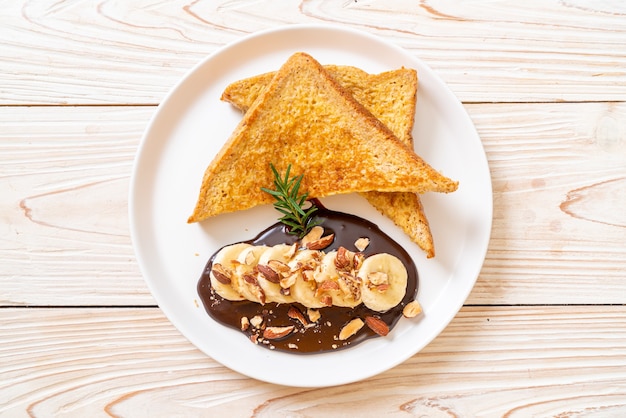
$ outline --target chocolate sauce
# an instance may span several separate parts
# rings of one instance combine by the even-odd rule
[[[322,317],[307,328],[296,319],[289,318],[287,311],[293,306],[299,309],[306,319],[307,308],[297,303],[287,304],[267,303],[263,305],[248,301],[231,301],[224,299],[213,290],[209,276],[215,254],[210,258],[201,276],[197,286],[198,292],[208,314],[215,320],[224,325],[241,331],[241,318],[245,316],[249,319],[257,315],[262,315],[266,327],[295,325],[295,330],[286,337],[276,340],[259,339],[258,345],[266,348],[298,353],[315,353],[346,348],[378,335],[365,326],[355,335],[344,341],[337,340],[342,327],[351,320],[358,317],[364,320],[368,315],[382,319],[392,329],[402,315],[403,306],[416,299],[418,287],[418,273],[413,260],[403,248],[371,222],[356,216],[326,209],[319,201],[313,199],[312,204],[318,207],[316,217],[324,228],[324,235],[335,233],[335,241],[323,251],[328,252],[341,246],[353,251],[358,251],[354,246],[355,241],[362,236],[370,239],[370,244],[362,253],[367,256],[379,253],[387,253],[398,257],[406,267],[408,274],[406,294],[399,305],[383,313],[373,311],[361,304],[353,308],[348,308],[332,306],[318,309]],[[251,240],[244,242],[254,245],[263,245],[292,244],[298,241],[298,236],[290,235],[283,223],[276,223]],[[253,327],[249,327],[244,333],[254,341],[255,340]]]

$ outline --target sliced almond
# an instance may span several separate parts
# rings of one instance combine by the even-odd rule
[[[323,237],[319,239],[309,242],[305,245],[306,248],[310,250],[321,250],[331,245],[334,240],[334,234],[330,234],[328,235]]]
[[[387,291],[390,287],[391,286],[387,283],[383,283],[385,284],[378,285],[373,288],[378,292],[383,293]]]
[[[211,272],[215,278],[217,280],[221,283],[226,285],[231,284],[231,278],[232,272],[223,266],[222,264],[217,263],[212,265]]]
[[[266,295],[264,290],[257,284],[256,288],[257,297],[262,305],[264,305],[266,301]]]
[[[310,321],[312,322],[316,322],[320,319],[321,315],[319,311],[316,309],[308,308],[307,311],[307,315]]]
[[[370,272],[367,276],[367,278],[372,285],[377,286],[390,283],[389,282],[389,278],[387,274],[383,272]]]
[[[314,271],[312,270],[304,270],[302,273],[303,280],[308,282],[309,281],[313,282],[314,280],[315,282],[314,275]]]
[[[265,292],[259,284],[256,275],[253,273],[245,273],[242,277],[243,281],[253,288],[252,289],[255,293],[261,304],[265,304],[265,298],[266,300]]]
[[[322,295],[320,299],[321,303],[325,306],[328,307],[332,306],[332,297],[329,295]]]
[[[258,271],[262,274],[265,279],[273,283],[279,283],[280,281],[280,277],[278,273],[270,267],[266,265],[262,265],[260,263],[257,267]]]
[[[249,266],[253,264],[256,260],[256,257],[253,251],[248,251],[245,258],[244,263]]]
[[[363,262],[365,259],[365,255],[362,253],[355,253],[352,262],[352,267],[354,270],[358,270],[362,266]]]
[[[315,241],[321,238],[324,232],[324,228],[320,226],[314,226],[301,240],[301,246],[303,247],[307,247],[307,244],[311,242]]]
[[[403,310],[403,315],[407,318],[412,318],[422,313],[422,308],[419,302],[417,301],[412,301],[405,306]]]
[[[339,336],[339,340],[343,341],[354,335],[364,326],[364,321],[359,318],[355,318],[346,324],[341,330]]]
[[[248,272],[249,273],[244,273],[242,276],[243,281],[250,284],[258,285],[258,281],[256,276],[254,273]]]
[[[319,285],[318,290],[326,291],[333,290],[339,290],[339,285],[336,281],[332,280],[325,280]]]
[[[297,279],[298,274],[297,272],[289,275],[285,277],[280,280],[280,284],[281,288],[285,289],[289,289],[290,287],[294,285]]]
[[[316,297],[320,297],[324,293],[329,291],[340,290],[340,288],[339,284],[335,281],[331,280],[324,280],[324,281],[320,283],[316,290],[315,295]]]
[[[256,315],[249,320],[249,321],[252,326],[256,328],[260,328],[263,322],[263,317],[259,315]]]
[[[370,239],[366,237],[361,237],[356,240],[354,244],[356,248],[360,251],[364,251],[369,245],[370,241]]]
[[[296,253],[298,248],[298,244],[295,243],[290,246],[290,247],[284,254],[287,259],[291,259],[295,254]]]
[[[338,248],[337,253],[335,259],[335,267],[338,269],[347,271],[351,269],[353,265],[354,252],[352,252],[341,246]]]
[[[245,316],[243,316],[240,321],[241,325],[241,329],[242,331],[246,331],[249,327],[250,326],[250,322],[248,318]]]
[[[287,314],[290,318],[298,320],[301,324],[305,326],[309,324],[307,320],[301,311],[297,308],[293,306],[291,306],[288,311]]]
[[[263,331],[263,337],[269,340],[272,340],[282,338],[290,334],[294,330],[294,326],[292,324],[291,326],[277,327],[276,326],[268,327]]]
[[[389,332],[389,328],[387,324],[381,319],[373,316],[369,316],[365,318],[365,322],[369,328],[377,334],[381,336],[386,336]]]
[[[276,272],[284,277],[286,274],[290,273],[291,269],[287,264],[281,261],[277,260],[269,260],[268,262],[268,266]]]

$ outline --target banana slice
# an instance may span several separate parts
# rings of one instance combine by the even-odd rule
[[[316,280],[323,287],[322,283],[329,280],[335,283],[335,285],[328,285],[331,289],[323,291],[332,297],[332,303],[334,306],[347,307],[355,307],[361,303],[361,293],[359,280],[355,277],[351,277],[348,272],[340,272],[337,268],[335,262],[337,251],[329,251],[324,257],[316,276]]]
[[[397,257],[385,253],[381,253],[366,258],[359,270],[357,276],[362,280],[361,295],[363,303],[369,308],[375,311],[384,312],[398,305],[403,298],[406,292],[408,274],[404,265]]]
[[[258,303],[265,303],[266,298],[263,290],[258,282],[258,274],[253,272],[254,268],[258,263],[260,256],[270,247],[264,246],[248,246],[241,251],[237,258],[238,267],[237,272],[239,279],[237,280],[235,289],[242,295],[244,299]]]
[[[250,244],[243,243],[239,243],[223,247],[216,255],[213,261],[213,267],[210,274],[211,285],[218,295],[228,300],[235,301],[247,299],[238,290],[240,277],[238,271],[238,263],[236,261],[242,251],[252,247]],[[222,279],[218,280],[218,275]]]
[[[294,302],[294,298],[289,294],[284,294],[280,282],[282,276],[281,271],[283,268],[285,273],[290,270],[287,264],[290,257],[289,253],[291,249],[291,245],[280,244],[268,248],[262,253],[258,261],[257,269],[259,270],[258,278],[258,282],[265,294],[266,302],[286,303],[290,303]]]
[[[320,252],[313,250],[303,250],[298,252],[296,256],[288,264],[292,270],[298,271],[296,275],[295,281],[290,288],[290,293],[294,300],[309,308],[321,308],[327,305],[315,294],[318,284],[314,276],[315,271],[320,267]]]

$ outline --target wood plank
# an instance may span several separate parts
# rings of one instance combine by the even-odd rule
[[[326,0],[277,2],[266,0],[247,2],[235,0],[188,2],[184,1],[156,2],[133,2],[133,9],[116,2],[7,2],[0,17],[0,104],[157,104],[171,87],[192,67],[220,47],[249,33],[289,23],[327,23],[356,28],[381,36],[409,50],[433,68],[464,102],[589,101],[622,101],[626,96],[626,23],[624,2],[617,0],[591,3],[581,0],[547,3],[542,0],[479,3],[444,1],[428,2],[375,0],[334,2]]]
[[[2,401],[0,405],[0,416],[134,416],[139,407],[146,416],[288,416],[338,416],[348,411],[355,416],[493,416],[504,417],[549,416],[620,416],[626,414],[626,313],[622,306],[607,307],[520,307],[464,308],[443,333],[420,353],[393,369],[365,381],[334,388],[308,389],[282,387],[253,380],[228,370],[197,350],[178,333],[157,308],[100,309],[36,308],[8,308],[0,310],[0,365]]]
[[[478,282],[468,302],[481,304],[506,303],[523,303],[525,299],[537,304],[566,303],[626,303],[626,173],[626,105],[611,103],[591,104],[530,105],[520,106],[483,105],[466,106],[477,127],[488,156],[494,192],[494,219],[488,254]]]
[[[3,197],[0,209],[0,232],[3,238],[0,242],[0,251],[3,267],[0,272],[1,304],[82,305],[105,304],[137,305],[154,303],[140,274],[134,255],[129,234],[127,208],[130,174],[141,135],[154,111],[155,107],[38,107],[34,108],[4,108],[0,115],[3,130],[0,135],[0,192]]]
[[[479,104],[467,106],[481,136],[491,168],[494,191],[494,222],[488,255],[476,287],[468,300],[468,304],[497,304],[626,303],[626,222],[624,208],[626,204],[626,104],[572,103],[568,104]],[[130,243],[127,213],[128,183],[136,147],[154,107],[76,107],[70,112],[60,107],[9,107],[0,112],[0,193],[4,197],[0,206],[0,257],[4,265],[0,271],[1,305],[151,305],[155,303],[140,275]]]

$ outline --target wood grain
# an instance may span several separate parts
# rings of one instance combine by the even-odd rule
[[[568,104],[484,104],[466,105],[484,143],[491,170],[494,193],[494,221],[488,255],[469,304],[499,304],[626,303],[626,228],[624,224],[626,161],[626,105],[612,103],[572,103]],[[130,172],[137,145],[154,107],[74,107],[70,113],[63,107],[7,107],[0,114],[0,167],[4,222],[0,224],[0,257],[5,263],[0,273],[1,305],[150,305],[154,302],[140,275],[130,242],[126,207]]]
[[[0,271],[0,304],[21,305],[88,305],[109,303],[115,305],[154,304],[137,267],[130,240],[127,211],[130,173],[141,135],[154,111],[152,107],[47,107],[43,108],[4,108],[0,115],[3,128],[0,139],[0,192],[3,196],[0,227],[0,251],[3,267]]]
[[[626,106],[622,103],[530,105],[496,105],[466,106],[477,127],[488,156],[494,192],[494,220],[488,254],[478,282],[468,303],[524,303],[530,299],[534,303],[626,303],[626,293],[623,287],[626,276],[626,156]]]
[[[626,417],[626,70],[626,3],[622,1],[552,0],[460,2],[449,0],[256,0],[118,1],[25,0],[1,2],[0,27],[0,323],[0,417],[183,416],[302,417],[314,416],[543,417]],[[283,387],[252,380],[223,367],[188,343],[157,308],[140,274],[130,242],[127,209],[130,175],[139,140],[158,103],[189,69],[221,47],[249,33],[291,23],[325,23],[364,30],[402,46],[433,68],[465,104],[484,144],[491,171],[494,194],[493,230],[487,257],[474,291],[452,323],[428,347],[401,365],[366,381],[334,388],[308,389]]]
[[[161,2],[145,0],[134,2],[132,7],[100,0],[95,2],[49,1],[5,2],[0,25],[0,104],[158,104],[167,91],[193,66],[222,46],[246,34],[283,24],[302,23],[325,23],[357,28],[383,37],[409,50],[433,68],[464,102],[619,101],[626,99],[626,22],[623,3],[618,0],[592,3],[579,0],[557,1],[534,0],[522,2],[459,2],[446,0],[414,1],[361,0],[356,1],[309,0],[276,2],[268,0],[175,1]]]
[[[349,410],[350,416],[484,416],[488,417],[567,416],[618,416],[626,412],[626,314],[622,307],[547,307],[541,308],[496,307],[492,308],[464,308],[443,333],[420,353],[390,371],[362,382],[333,388],[311,389],[287,388],[253,380],[228,370],[198,351],[179,334],[157,308],[101,309],[30,309],[8,308],[0,310],[0,369],[1,415],[6,416],[176,416],[344,416]]]

